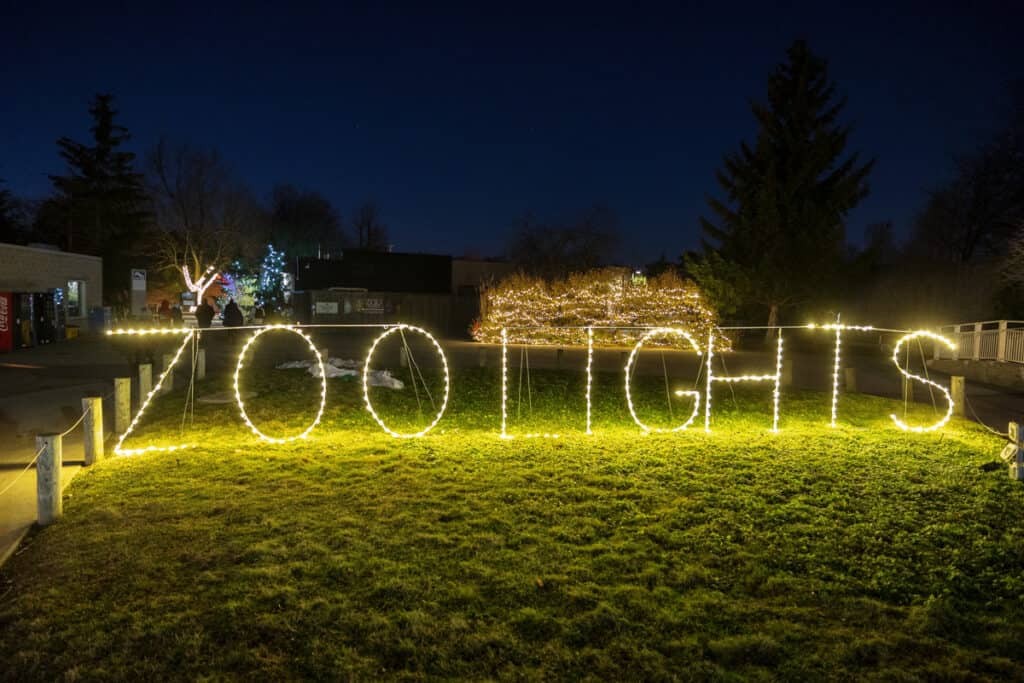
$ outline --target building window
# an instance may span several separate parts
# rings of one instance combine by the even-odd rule
[[[81,280],[69,280],[67,284],[67,314],[69,318],[75,318],[84,316],[85,300],[85,282]]]

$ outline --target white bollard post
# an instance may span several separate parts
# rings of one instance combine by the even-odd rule
[[[168,394],[173,388],[173,372],[169,372],[166,376],[161,387],[161,394]],[[174,356],[173,354],[163,354],[162,359],[162,364],[161,368],[162,372],[166,372],[173,362]]]
[[[84,465],[89,466],[104,458],[103,427],[103,406],[101,397],[83,397],[82,402],[82,408],[85,416],[83,421],[84,437]]]
[[[848,393],[857,393],[858,390],[856,376],[856,368],[844,368],[845,390]]]
[[[206,373],[206,363],[205,348],[200,348],[197,350],[196,361],[196,374],[195,372],[196,379],[201,380],[205,379]]]
[[[950,376],[950,390],[951,396],[954,406],[954,415],[965,416],[965,397],[966,391],[965,378],[962,376]]]
[[[61,483],[62,453],[62,438],[60,434],[41,434],[36,437],[36,450],[42,449],[36,462],[37,494],[37,521],[40,526],[46,526],[56,521],[62,514]]]
[[[131,377],[120,377],[114,379],[114,432],[121,435],[127,431],[131,417]]]
[[[140,364],[138,368],[138,397],[139,401],[138,405],[141,406],[145,401],[152,389],[152,364]]]

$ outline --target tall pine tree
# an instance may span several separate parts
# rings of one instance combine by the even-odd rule
[[[120,148],[130,137],[126,128],[116,123],[112,95],[100,94],[93,99],[89,111],[93,120],[91,145],[78,142],[63,136],[57,142],[61,157],[68,168],[63,176],[50,176],[56,195],[50,199],[49,215],[55,216],[60,226],[49,226],[55,237],[59,236],[66,249],[99,255],[104,258],[104,296],[109,302],[128,287],[130,260],[147,224],[149,213],[142,175],[135,171],[135,154]]]
[[[844,218],[868,193],[867,177],[875,161],[860,164],[858,155],[845,153],[851,128],[837,122],[846,100],[837,96],[835,84],[828,78],[826,61],[814,55],[804,41],[796,41],[787,51],[787,58],[768,79],[768,102],[751,104],[759,128],[754,146],[742,142],[738,151],[727,156],[716,176],[725,198],[707,198],[713,217],[701,217],[705,252],[716,252],[704,264],[721,263],[725,268],[704,268],[708,276],[732,280],[730,285],[746,293],[748,301],[768,311],[768,326],[776,325],[780,310],[813,299],[831,285],[843,254],[845,238]]]

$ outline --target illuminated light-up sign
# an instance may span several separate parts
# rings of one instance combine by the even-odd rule
[[[699,411],[700,401],[700,393],[696,391],[678,390],[674,393],[678,396],[691,396],[694,400],[693,412],[685,423],[668,430],[649,427],[640,420],[636,413],[631,394],[631,380],[633,366],[645,341],[656,335],[673,335],[682,337],[690,343],[697,355],[702,355],[700,347],[690,334],[684,330],[677,328],[655,328],[644,334],[634,346],[628,358],[625,368],[625,393],[629,411],[634,421],[645,432],[676,432],[686,430],[695,419]]]
[[[434,337],[424,329],[404,324],[399,324],[387,329],[373,341],[366,357],[362,378],[364,400],[367,409],[383,430],[392,436],[402,438],[416,438],[424,435],[432,429],[441,419],[446,409],[450,392],[450,382],[449,371],[446,357],[440,345]],[[400,433],[389,428],[375,410],[370,399],[369,393],[370,365],[374,352],[379,344],[389,336],[397,332],[404,336],[406,330],[424,335],[433,345],[441,359],[444,377],[444,393],[441,407],[431,423],[419,432],[411,433]],[[410,364],[415,363],[410,358]]]
[[[293,326],[278,324],[260,328],[248,339],[239,354],[234,375],[233,385],[237,403],[242,419],[252,432],[262,440],[274,443],[283,443],[306,438],[320,422],[325,408],[327,387],[326,374],[321,354],[308,335]],[[263,334],[274,330],[281,330],[294,333],[306,341],[316,360],[319,370],[322,386],[319,409],[313,421],[299,434],[287,437],[272,437],[259,430],[251,421],[246,411],[242,397],[239,380],[245,357],[250,346]]]
[[[187,328],[185,337],[172,359],[160,376],[156,384],[152,389],[142,400],[139,410],[127,429],[119,438],[114,449],[116,455],[132,455],[155,451],[161,452],[168,451],[173,451],[183,448],[188,448],[190,444],[165,447],[150,446],[137,449],[123,449],[122,445],[127,437],[132,433],[152,399],[161,388],[165,380],[180,358],[184,350],[193,339],[194,331]],[[146,331],[135,330],[126,334],[146,334]]]
[[[783,340],[780,332],[777,342],[776,369],[775,374],[765,375],[715,376],[712,370],[712,363],[715,334],[709,333],[706,370],[705,428],[705,432],[710,432],[712,385],[714,381],[730,383],[770,381],[774,382],[773,395],[773,417],[772,432],[778,432],[779,408],[783,353]]]
[[[954,344],[944,337],[927,331],[915,331],[904,336],[896,344],[893,353],[893,361],[900,373],[907,378],[918,381],[936,388],[944,394],[948,405],[946,414],[939,421],[927,426],[914,426],[908,425],[902,421],[895,415],[891,414],[891,418],[898,427],[906,431],[921,432],[933,431],[940,428],[947,423],[953,412],[954,406],[950,391],[931,380],[911,373],[899,366],[898,357],[902,346],[911,340],[923,337],[932,339],[947,346],[950,350],[955,351]]]
[[[308,437],[320,423],[326,404],[326,375],[323,358],[310,337],[296,325],[271,325],[257,328],[239,353],[234,376],[234,390],[242,420],[259,439],[275,443],[284,443]],[[383,326],[385,330],[371,343],[363,368],[363,397],[367,411],[385,432],[397,438],[414,438],[424,436],[438,424],[445,413],[451,389],[450,371],[445,353],[436,338],[422,328],[399,323]],[[299,434],[286,437],[269,436],[255,426],[246,412],[239,385],[240,377],[249,348],[261,335],[274,330],[288,331],[297,335],[305,341],[316,359],[322,384],[319,409],[312,422]],[[370,367],[374,352],[383,340],[398,332],[403,338],[406,332],[424,335],[440,356],[444,379],[444,395],[437,413],[426,427],[417,432],[403,433],[390,428],[375,410],[369,396]],[[777,341],[774,374],[750,375],[716,375],[712,368],[716,335],[709,332],[706,353],[704,407],[705,432],[710,432],[713,383],[772,382],[773,415],[771,431],[778,432],[780,394],[783,360],[783,338],[780,331]],[[156,451],[172,451],[187,447],[191,444],[162,447],[150,446],[134,449],[122,449],[123,442],[135,429],[142,416],[189,344],[199,332],[190,328],[146,328],[107,331],[109,335],[153,335],[184,334],[184,339],[150,393],[144,397],[138,412],[113,449],[117,455],[128,455]],[[682,337],[699,356],[703,351],[689,332],[679,327],[648,328],[633,348],[624,367],[626,400],[631,416],[644,433],[683,431],[692,424],[699,412],[701,392],[677,390],[675,396],[691,396],[694,401],[693,412],[685,423],[669,429],[651,428],[639,419],[632,401],[631,376],[644,343],[656,335]],[[899,354],[908,342],[925,337],[953,349],[953,343],[946,338],[928,331],[913,331],[902,336],[896,344],[892,358],[898,372],[908,381],[917,381],[939,390],[947,400],[947,411],[940,420],[925,426],[908,424],[894,415],[889,415],[896,426],[904,431],[925,432],[937,430],[948,422],[955,408],[949,390],[930,379],[912,373],[899,365]],[[872,327],[831,324],[822,326],[806,325],[806,329],[821,329],[836,332],[834,355],[830,426],[836,427],[839,385],[840,353],[843,331],[872,331]],[[500,438],[513,438],[507,431],[508,395],[508,332],[501,329],[501,410]],[[585,434],[592,434],[592,408],[594,327],[587,327],[586,398]],[[556,433],[526,433],[522,438],[560,438]],[[321,327],[350,327],[346,325],[326,325]]]

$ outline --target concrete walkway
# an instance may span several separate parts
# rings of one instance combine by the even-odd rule
[[[64,348],[50,346],[0,356],[0,487],[0,528],[0,566],[15,549],[37,518],[36,501],[36,478],[34,466],[26,468],[36,455],[35,434],[65,431],[81,417],[81,398],[89,396],[105,396],[111,392],[113,383],[102,378],[108,369],[100,362],[91,373],[81,371],[98,350],[90,345],[72,349],[73,341]],[[84,459],[82,429],[81,424],[62,439],[63,466],[61,480],[62,489],[66,488],[81,468]],[[112,398],[104,400],[105,434],[112,433]],[[77,364],[67,363],[73,358]]]

